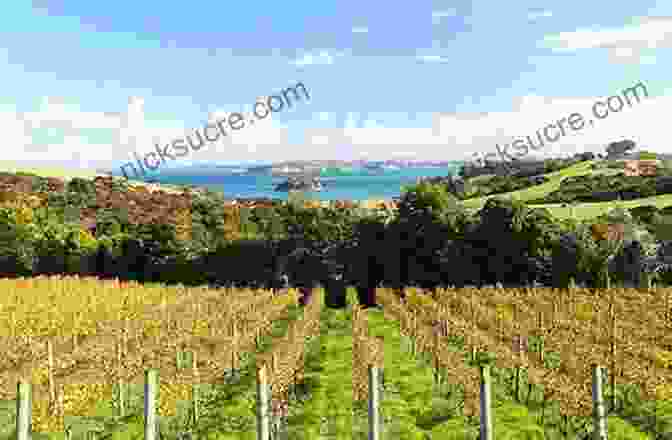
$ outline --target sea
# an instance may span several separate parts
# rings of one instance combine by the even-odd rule
[[[452,164],[446,167],[413,167],[373,172],[368,171],[341,173],[320,173],[322,191],[304,192],[306,199],[321,200],[358,200],[375,199],[390,200],[401,195],[402,187],[415,184],[419,178],[455,175],[459,169],[459,164]],[[192,185],[220,192],[227,198],[266,198],[287,200],[288,192],[274,190],[276,185],[286,180],[286,177],[271,175],[267,173],[249,172],[244,169],[228,168],[230,169],[215,168],[213,169],[171,169],[156,173],[141,180],[154,182],[159,184],[182,185]]]

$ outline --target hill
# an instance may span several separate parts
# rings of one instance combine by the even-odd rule
[[[65,180],[69,180],[74,177],[87,178],[94,178],[96,175],[100,174],[93,170],[81,169],[68,169],[61,167],[37,167],[18,164],[14,161],[0,161],[0,172],[15,173],[28,173],[37,175],[43,177],[50,177],[59,178]]]
[[[505,192],[479,197],[468,198],[462,201],[462,205],[470,211],[478,211],[484,206],[488,199],[495,197],[506,198],[523,202],[538,201],[561,189],[563,183],[572,178],[588,181],[599,176],[608,176],[617,177],[623,174],[622,166],[618,166],[616,161],[606,161],[601,158],[577,163],[562,169],[547,173],[542,173],[534,177],[544,178],[544,183],[534,185],[518,190]],[[559,219],[572,218],[576,220],[585,220],[598,217],[615,208],[631,209],[642,206],[654,206],[661,209],[672,205],[672,194],[661,194],[652,196],[637,198],[630,200],[621,200],[569,203],[528,203],[530,207],[548,209],[553,216]],[[479,174],[464,181],[472,184],[485,184],[497,174]]]

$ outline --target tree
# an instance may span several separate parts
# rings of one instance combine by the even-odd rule
[[[479,261],[483,269],[483,274],[489,283],[501,282],[517,284],[530,282],[534,275],[529,258],[549,254],[553,242],[559,234],[559,227],[555,225],[547,210],[532,210],[526,207],[523,203],[500,198],[490,198],[479,214],[481,219],[480,223],[468,237],[474,247],[487,250],[485,255],[481,254]]]
[[[609,276],[609,268],[611,263],[614,258],[620,251],[624,242],[620,239],[609,239],[609,227],[598,224],[579,224],[574,232],[576,239],[576,260],[577,258],[576,271],[577,279],[587,283],[591,284],[595,287],[603,287],[607,285]]]
[[[608,156],[620,155],[635,148],[636,144],[634,141],[625,139],[627,140],[618,141],[610,143],[606,148],[606,152]]]
[[[416,284],[428,288],[437,286],[445,278],[442,268],[446,259],[454,250],[449,249],[448,241],[463,238],[464,230],[470,218],[454,196],[448,193],[445,185],[423,182],[417,185],[405,188],[401,199],[397,218],[389,224],[383,246],[390,249],[380,257],[385,261],[385,280],[398,289],[410,284]]]
[[[437,216],[446,211],[455,199],[448,192],[444,185],[437,185],[427,182],[421,182],[419,184],[405,188],[398,207],[399,217],[427,216],[432,217]]]
[[[666,159],[659,161],[659,170],[663,172],[669,173],[672,172],[672,160]]]
[[[375,217],[365,217],[356,224],[353,231],[354,246],[349,247],[349,257],[346,272],[355,285],[360,303],[365,307],[372,307],[376,305],[375,288],[384,280],[384,255],[388,249],[385,245],[386,226],[382,219]]]
[[[288,192],[288,198],[287,200],[288,204],[293,206],[297,208],[303,208],[306,202],[309,198],[305,191],[292,190]]]

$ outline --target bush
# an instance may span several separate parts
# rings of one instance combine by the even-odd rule
[[[606,163],[606,168],[613,169],[623,169],[625,168],[625,164],[623,161],[607,160]]]
[[[631,215],[636,221],[649,224],[652,223],[655,217],[659,212],[659,211],[655,206],[647,205],[633,208],[629,210]]]

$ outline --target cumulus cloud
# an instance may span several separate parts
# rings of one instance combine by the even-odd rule
[[[229,131],[229,135],[196,151],[192,151],[180,161],[240,161],[259,159],[272,161],[292,159],[338,159],[406,157],[461,160],[478,151],[495,152],[495,145],[509,144],[516,139],[532,136],[547,125],[576,112],[590,119],[592,104],[606,97],[582,98],[531,96],[517,98],[509,112],[435,114],[433,124],[427,127],[390,126],[384,123],[385,117],[365,118],[362,113],[349,112],[341,128],[304,128],[302,142],[288,142],[288,128],[272,117],[249,124],[239,131]],[[206,123],[228,118],[229,111],[213,111],[202,124],[189,128],[178,122],[167,122],[159,126],[146,120],[143,99],[138,97],[129,99],[128,107],[122,112],[87,112],[56,98],[46,98],[36,112],[23,113],[13,110],[0,111],[0,123],[6,138],[3,156],[4,160],[101,168],[133,159],[132,152],[136,151],[140,156],[154,150],[154,142],[163,145],[203,127]],[[608,142],[628,138],[657,152],[670,153],[666,116],[672,103],[672,89],[666,95],[646,98],[623,109],[578,131],[571,131],[564,137],[533,154],[540,158],[586,151],[603,151]],[[35,139],[35,131],[50,130],[62,134],[62,139],[41,145]],[[94,130],[107,133],[109,141],[92,144],[86,136]],[[314,115],[322,121],[336,121],[329,112]],[[244,115],[247,121],[253,119],[249,113]]]
[[[615,28],[589,29],[582,29],[546,36],[540,44],[545,47],[549,47],[555,52],[574,52],[579,50],[599,48],[608,50],[613,61],[625,63],[637,63],[644,54],[653,49],[672,47],[672,17],[646,17],[637,19],[633,24]]]
[[[48,96],[34,112],[21,112],[10,110],[0,111],[0,121],[5,139],[3,160],[15,161],[34,166],[56,166],[90,168],[107,168],[117,163],[134,160],[133,152],[141,157],[154,150],[154,144],[164,145],[201,129],[206,123],[189,128],[180,122],[166,121],[162,124],[147,120],[144,111],[144,99],[140,97],[131,97],[124,112],[100,112],[82,111],[78,106],[66,103],[62,98]],[[184,159],[207,160],[249,160],[250,154],[259,153],[260,149],[269,145],[276,147],[287,140],[286,127],[273,120],[272,114],[266,118],[247,125],[239,131],[228,130],[228,135],[196,152],[192,151]],[[229,116],[229,112],[217,111],[208,115],[208,123]],[[253,119],[251,112],[244,114],[246,122]],[[92,142],[92,137],[96,137],[96,142]]]
[[[631,108],[626,104],[619,113],[611,113],[600,121],[592,115],[592,107],[596,101],[605,101],[607,97],[577,98],[530,96],[521,97],[515,103],[511,112],[478,114],[472,115],[439,114],[435,119],[435,131],[439,137],[447,137],[457,150],[462,150],[468,156],[477,151],[495,151],[495,145],[509,144],[516,139],[532,136],[536,140],[536,131],[573,113],[580,113],[586,121],[595,120],[592,126],[588,121],[583,128],[577,131],[568,130],[567,135],[552,143],[545,142],[545,146],[540,150],[529,155],[539,157],[555,157],[559,155],[588,151],[604,151],[604,147],[612,141],[628,138],[640,144],[648,145],[655,152],[670,153],[672,149],[669,144],[664,121],[665,110],[672,102],[672,92],[662,96],[645,98],[640,91],[641,101],[637,104],[633,99]]]
[[[5,147],[3,151],[3,160],[22,161],[45,165],[51,163],[82,167],[87,167],[91,164],[113,159],[116,152],[115,145],[92,145],[88,136],[92,131],[108,132],[108,138],[114,138],[113,133],[118,133],[123,125],[121,114],[83,111],[77,106],[69,103],[59,97],[44,97],[36,111],[28,112],[21,112],[9,110],[0,112],[0,121],[5,139]],[[47,134],[46,140],[41,134]]]

